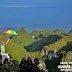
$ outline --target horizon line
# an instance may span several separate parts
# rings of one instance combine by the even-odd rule
[[[41,5],[4,5],[0,6],[1,7],[8,7],[6,8],[10,7],[8,8],[13,7],[19,7],[17,8],[21,7],[19,8],[24,7],[22,8],[31,7],[47,7],[51,8],[62,7],[67,7],[67,6],[53,6]],[[68,6],[68,8],[69,7],[71,6]],[[72,7],[71,7],[71,8],[72,8]]]
[[[23,6],[17,5],[11,5],[7,6],[3,5],[5,6],[0,6],[1,7],[32,7],[32,5],[21,5]]]

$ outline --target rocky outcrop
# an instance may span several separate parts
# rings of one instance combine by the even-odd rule
[[[19,65],[17,61],[16,61],[11,58],[11,63],[9,65],[7,58],[5,61],[3,65],[2,66],[0,61],[0,72],[48,72],[45,68],[45,63],[44,63],[33,55],[29,56],[28,55],[24,56],[24,57],[21,62],[20,65]]]
[[[3,65],[2,66],[0,62],[0,72],[18,72],[18,70],[19,66],[17,61],[14,60],[13,59],[9,65],[7,60],[6,59]]]
[[[43,66],[44,66],[44,63],[33,55],[29,56],[25,56],[21,62],[19,66],[19,68],[18,72],[47,72],[49,71],[45,70]]]

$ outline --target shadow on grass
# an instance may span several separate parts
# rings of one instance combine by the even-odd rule
[[[60,39],[64,37],[57,35],[50,35],[50,36],[42,39],[35,42],[30,45],[26,46],[24,46],[25,49],[30,52],[41,51],[44,46],[54,43]]]
[[[67,52],[72,51],[72,42],[67,42],[67,45],[61,48],[58,52],[60,52],[65,51],[64,56],[65,57],[67,53]]]

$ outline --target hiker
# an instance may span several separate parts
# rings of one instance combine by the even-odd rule
[[[10,58],[8,54],[9,53],[5,53],[5,46],[9,41],[10,40],[9,38],[7,42],[2,41],[1,50],[2,62],[3,65],[5,58],[7,58],[9,63],[10,63]]]

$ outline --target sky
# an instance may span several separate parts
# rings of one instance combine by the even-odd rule
[[[44,29],[52,30],[52,31],[56,29],[63,29],[67,32],[71,30],[72,28],[72,0],[0,0],[0,30],[14,29],[12,30],[20,29],[20,27],[25,27],[23,28],[29,32],[31,32],[33,30],[46,30]]]

